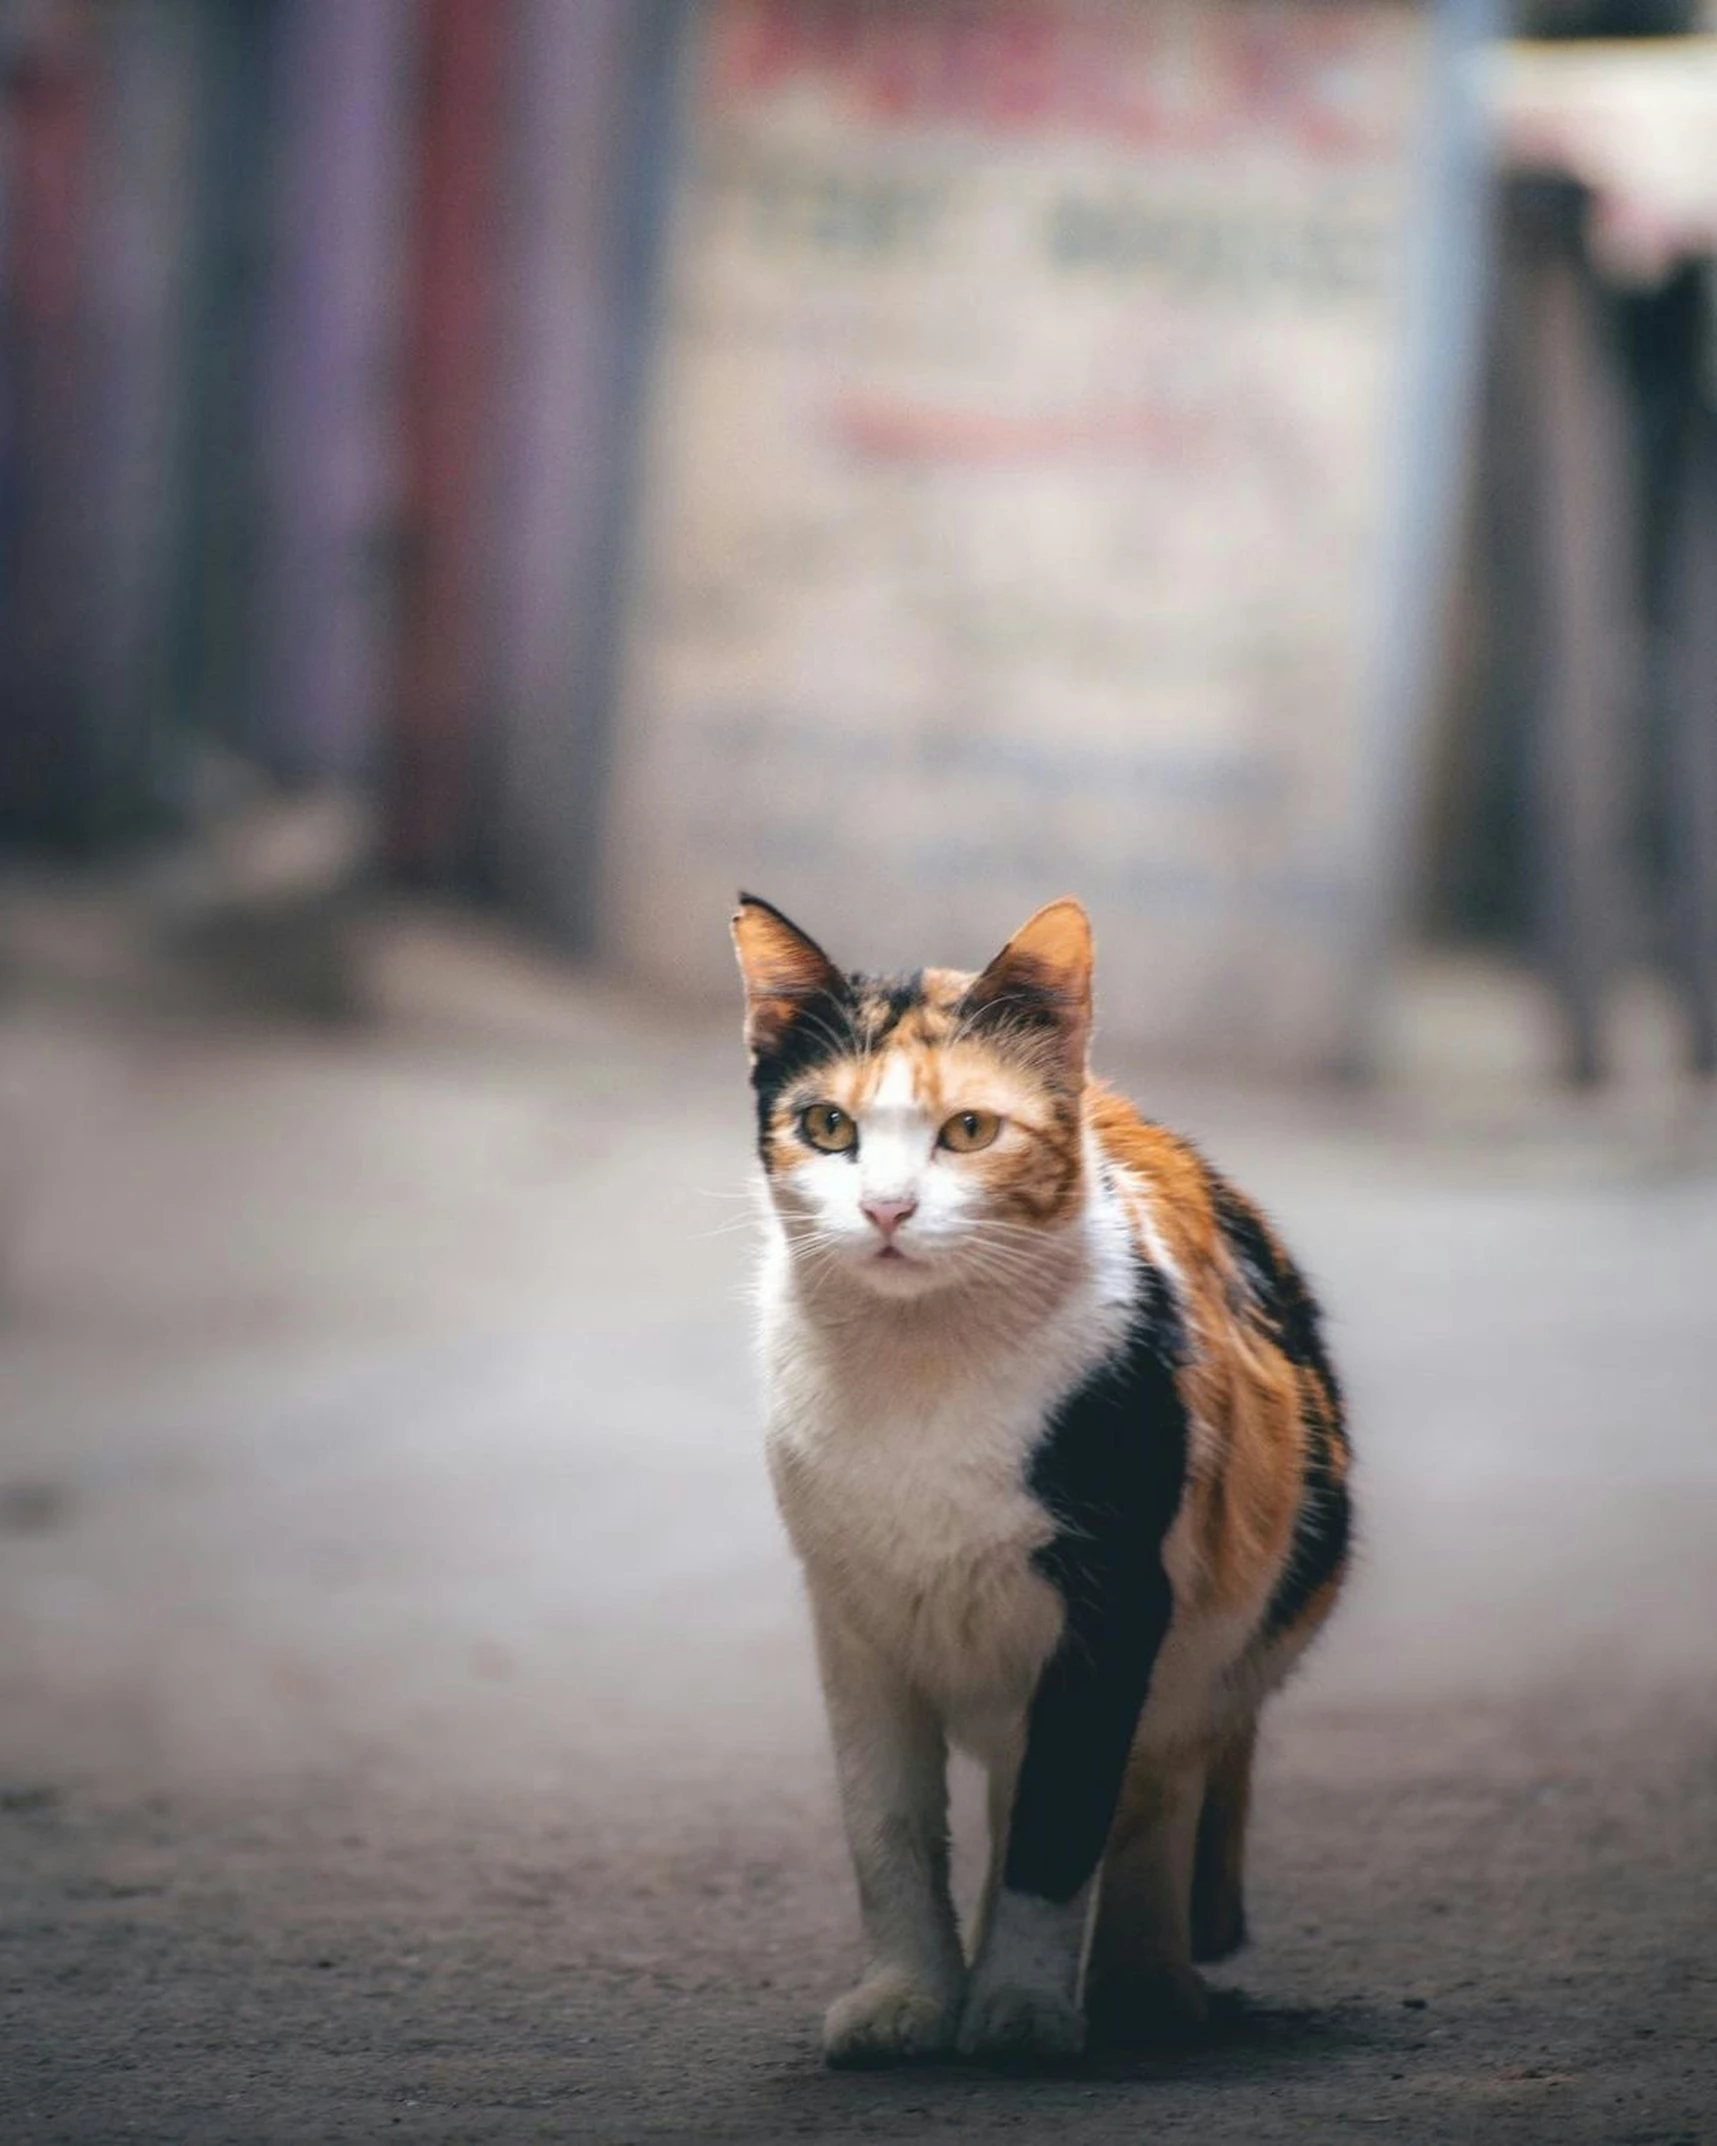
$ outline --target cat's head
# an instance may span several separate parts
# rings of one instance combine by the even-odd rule
[[[1045,1241],[1071,1219],[1083,1195],[1082,1113],[1091,1012],[1092,934],[1084,910],[1069,898],[1038,910],[979,975],[930,968],[907,977],[881,978],[840,970],[814,941],[767,902],[744,895],[732,926],[746,993],[746,1020],[763,1168],[794,1253],[824,1278],[839,1274],[890,1298],[911,1297],[960,1282],[998,1281],[1027,1272]]]

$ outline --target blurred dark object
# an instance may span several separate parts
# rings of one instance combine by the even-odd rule
[[[1447,756],[1465,781],[1435,844],[1443,921],[1534,945],[1559,994],[1570,1077],[1589,1082],[1603,1073],[1605,1001],[1621,967],[1654,962],[1670,976],[1683,1008],[1690,1063],[1705,1073],[1717,1066],[1717,637],[1708,596],[1717,567],[1717,480],[1709,271],[1717,174],[1706,174],[1702,116],[1715,94],[1690,80],[1694,64],[1712,70],[1709,44],[1662,50],[1655,67],[1618,83],[1600,48],[1541,69],[1526,50],[1500,106],[1505,175],[1497,197],[1496,277],[1465,624],[1481,645],[1469,659],[1464,720]],[[1683,128],[1680,159],[1637,139],[1654,119]],[[1638,10],[1610,10],[1602,27],[1642,28]]]
[[[1633,38],[1684,35],[1698,27],[1699,14],[1698,0],[1524,0],[1512,10],[1512,33],[1527,39]]]
[[[481,560],[490,534],[481,490],[497,325],[509,11],[490,0],[428,0],[416,132],[404,371],[404,516],[409,539],[402,552],[391,841],[394,862],[413,877],[432,878],[467,865],[473,833],[468,803],[476,775],[481,701]]]
[[[78,821],[89,770],[74,701],[72,650],[82,629],[79,509],[84,442],[77,416],[83,371],[76,268],[83,249],[94,102],[88,39],[82,18],[58,11],[43,21],[4,19],[0,47],[8,133],[4,181],[5,245],[0,264],[0,616],[0,710],[0,826],[70,828]]]

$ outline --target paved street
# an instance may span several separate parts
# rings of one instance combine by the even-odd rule
[[[1717,1153],[1710,1108],[1639,1114],[1252,1098],[1176,1081],[1148,1094],[1271,1206],[1326,1291],[1363,1457],[1363,1564],[1337,1626],[1273,1717],[1261,1779],[1250,1949],[1222,1971],[1218,2024],[1199,2049],[1021,2081],[952,2065],[887,2077],[825,2074],[815,2024],[855,1963],[855,1929],[799,1600],[762,1480],[747,1327],[749,1121],[734,1023],[674,1019],[461,931],[409,929],[386,940],[376,1023],[324,1035],[148,1006],[24,973],[0,1013],[0,2139],[197,2141],[914,2138],[1703,2142],[1717,2137]],[[977,1870],[975,1783],[960,1779],[964,1886]]]

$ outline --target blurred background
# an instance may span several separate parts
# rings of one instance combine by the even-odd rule
[[[0,0],[0,1833],[0,2130],[8,2138],[732,2137],[1038,2127],[1133,2138],[1140,2112],[1214,2140],[1390,2123],[1402,2137],[1694,2140],[1710,2121],[1717,1920],[1717,1103],[1717,37],[1678,0],[788,0]],[[1365,1555],[1344,1618],[1279,1713],[1265,1765],[1255,1929],[1208,2048],[1079,2082],[825,2080],[812,2027],[850,1966],[852,1927],[801,1609],[761,1476],[749,1355],[750,1135],[726,917],[741,884],[774,899],[854,965],[979,964],[1038,902],[1077,891],[1098,924],[1100,1062],[1270,1205],[1324,1287],[1364,1456]]]

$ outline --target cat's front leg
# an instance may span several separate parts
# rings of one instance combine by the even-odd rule
[[[1092,1894],[1089,1882],[1070,1901],[1060,1902],[1006,1889],[998,1893],[991,1912],[987,1941],[973,1971],[957,2040],[961,2053],[1004,2061],[1042,2061],[1079,2055],[1085,2044],[1085,2023],[1079,2000],[1079,1982]]]
[[[1084,2045],[1084,2024],[1079,2003],[1079,1984],[1091,1912],[1092,1881],[1077,1886],[1069,1898],[1058,1901],[1008,1885],[1006,1878],[1016,1778],[1013,1764],[993,1765],[989,1783],[990,1863],[976,1953],[958,2037],[961,2053],[1003,2059],[1042,2059],[1076,2055]]]
[[[819,1605],[814,1624],[847,1838],[857,1880],[867,1953],[867,1966],[858,1984],[831,2007],[825,2022],[824,2051],[830,2065],[879,2065],[934,2054],[952,2046],[965,1974],[950,1894],[945,1743],[940,1724],[920,1695],[886,1659]]]
[[[969,1984],[957,2043],[962,2052],[1005,2060],[1055,2059],[1076,2055],[1086,2043],[1080,1989],[1098,1870],[1116,1811],[1130,1748],[1170,1609],[1168,1582],[1142,1565],[1116,1584],[1094,1581],[1040,1678],[1027,1718],[1023,1752],[1009,1796],[992,1795],[992,1827],[1000,1860],[988,1892],[982,1939]]]

